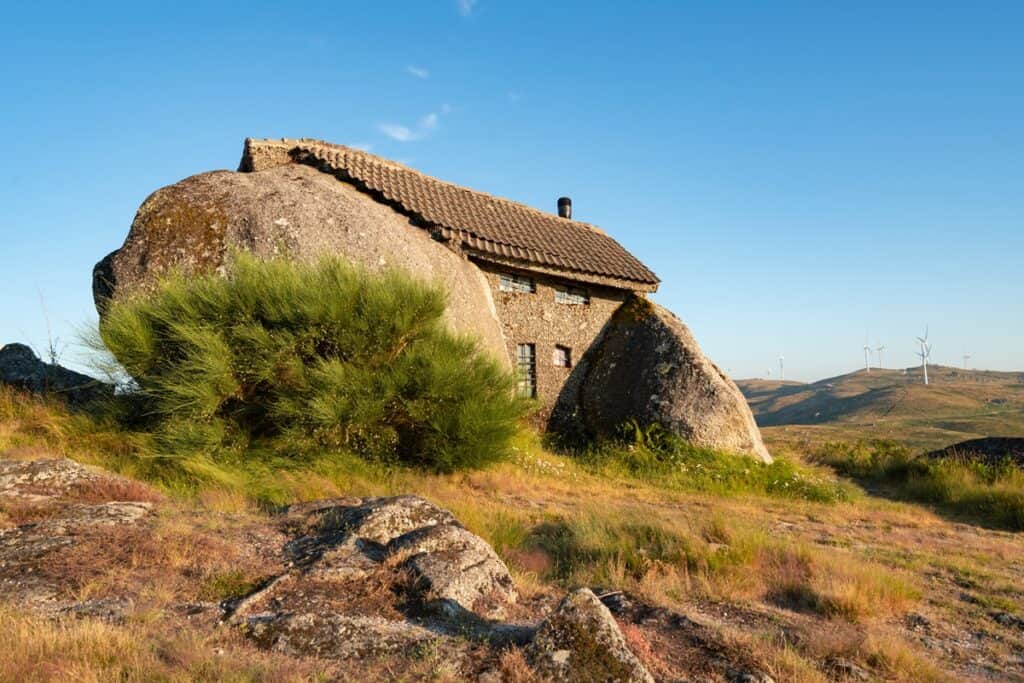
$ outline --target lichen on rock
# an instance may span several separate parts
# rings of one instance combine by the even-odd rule
[[[527,647],[527,656],[537,671],[558,681],[576,682],[609,681],[636,683],[653,683],[654,679],[630,650],[612,614],[590,589],[582,588],[570,593],[557,608],[540,626],[533,640]]]

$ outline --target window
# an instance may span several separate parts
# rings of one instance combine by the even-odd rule
[[[571,355],[571,349],[564,346],[556,345],[554,349],[553,360],[553,364],[558,367],[563,367],[568,368],[572,366]]]
[[[557,303],[577,305],[586,304],[590,303],[589,293],[584,289],[573,287],[558,287],[555,292],[555,300]]]
[[[516,363],[517,396],[525,398],[536,398],[536,361],[534,344],[518,344]]]
[[[514,274],[501,274],[500,277],[499,287],[501,291],[520,293],[536,293],[536,285],[534,280],[528,277]]]

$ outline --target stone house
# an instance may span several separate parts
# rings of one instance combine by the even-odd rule
[[[516,373],[518,393],[538,401],[537,421],[550,430],[587,437],[616,430],[622,423],[659,424],[696,444],[744,453],[770,461],[747,403],[733,382],[703,354],[691,332],[677,316],[646,298],[660,282],[648,268],[599,228],[573,219],[570,201],[561,197],[554,212],[547,212],[435,179],[405,166],[361,151],[314,140],[246,140],[238,171],[207,171],[155,190],[139,207],[124,243],[95,264],[92,291],[101,318],[109,303],[155,286],[166,272],[217,272],[227,265],[231,253],[242,249],[262,258],[314,259],[336,253],[371,270],[394,267],[444,287],[450,293],[444,319],[455,332],[472,335],[483,349]]]
[[[656,291],[659,281],[655,274],[600,228],[571,218],[572,202],[564,196],[557,201],[557,213],[549,213],[518,203],[433,178],[405,166],[359,150],[323,142],[248,139],[239,171],[251,172],[291,163],[307,164],[332,175],[410,218],[411,223],[477,266],[485,274],[510,361],[516,373],[518,395],[539,400],[541,417],[546,417],[566,392],[575,393],[574,368],[596,341],[613,314],[628,297]]]

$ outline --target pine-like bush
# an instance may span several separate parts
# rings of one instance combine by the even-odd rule
[[[503,456],[523,408],[512,396],[512,379],[495,360],[483,353],[473,340],[450,333],[442,320],[446,293],[394,270],[375,275],[332,257],[313,264],[258,260],[241,254],[233,260],[227,276],[170,277],[151,294],[112,304],[99,329],[104,344],[138,385],[135,400],[144,402],[163,455],[201,454],[214,457],[297,457],[327,450],[351,452],[374,460],[397,461],[443,471],[480,466]]]

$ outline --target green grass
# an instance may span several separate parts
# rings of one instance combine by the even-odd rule
[[[865,482],[883,485],[899,498],[935,505],[939,508],[1000,528],[1016,531],[1024,530],[1024,472],[1007,460],[995,463],[949,458],[942,459],[928,458],[892,441],[877,441],[852,444],[830,442],[822,447],[814,456],[817,460],[832,467],[839,473]]]
[[[594,472],[605,476],[634,478],[645,483],[669,489],[697,491],[718,495],[754,494],[822,502],[836,502],[850,499],[856,493],[853,488],[836,480],[831,474],[778,456],[771,464],[760,463],[747,456],[694,446],[656,425],[643,427],[631,422],[620,430],[621,438],[590,445],[573,453]]]
[[[206,580],[201,587],[199,594],[200,600],[217,601],[244,596],[251,592],[259,585],[259,581],[240,570],[229,570],[213,576]]]

